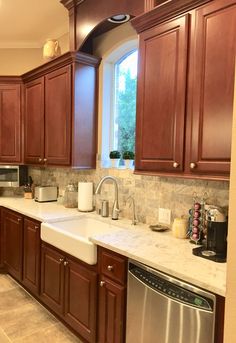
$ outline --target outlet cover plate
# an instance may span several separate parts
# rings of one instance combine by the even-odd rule
[[[160,208],[159,209],[159,221],[158,219],[159,223],[165,224],[168,225],[172,224],[171,223],[171,211],[170,209]]]

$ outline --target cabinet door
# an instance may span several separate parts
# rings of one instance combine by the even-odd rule
[[[67,66],[54,72],[47,74],[45,78],[45,155],[46,163],[52,165],[70,165],[71,159],[71,97],[71,66]]]
[[[186,81],[188,30],[188,15],[181,17],[160,25],[146,31],[140,35],[139,56],[139,70],[137,104],[136,143],[136,155],[135,168],[138,170],[161,171],[170,172],[183,170],[183,163],[185,108]]]
[[[25,148],[25,162],[28,163],[39,164],[43,162],[44,154],[44,77],[42,77],[26,84],[25,85],[25,124],[24,126],[25,140],[24,144]]]
[[[64,256],[57,251],[52,248],[42,245],[41,250],[41,286],[40,297],[43,302],[47,305],[54,311],[59,314],[63,314],[64,290],[64,266],[63,264],[64,260]]]
[[[7,272],[18,280],[22,280],[23,251],[23,218],[22,216],[11,211],[3,209],[2,212],[2,219],[3,241],[3,248],[4,246],[3,254],[3,258],[4,262]]]
[[[205,173],[214,175],[227,173],[229,175],[230,167],[231,145],[232,117],[233,113],[233,95],[234,73],[236,46],[236,4],[235,0],[220,0],[211,2],[196,11],[195,35],[195,39],[192,43],[191,51],[190,78],[190,85],[189,89],[190,103],[189,108],[190,120],[188,127],[190,137],[187,144],[188,152],[186,169],[192,173]]]
[[[19,163],[21,162],[21,90],[20,85],[0,85],[0,162]]]
[[[40,266],[40,223],[36,221],[31,220],[24,218],[24,230],[23,239],[24,245],[23,243],[24,248],[23,269],[23,284],[33,293],[37,295],[39,294]]]
[[[96,339],[96,313],[97,305],[96,307],[97,293],[97,276],[96,272],[90,270],[79,263],[71,260],[67,258],[66,264],[65,275],[65,319],[70,326],[84,338],[89,342],[93,343]]]
[[[99,343],[125,343],[125,292],[126,288],[115,283],[104,277],[102,277],[100,281],[99,294],[99,322],[98,326],[99,334]]]

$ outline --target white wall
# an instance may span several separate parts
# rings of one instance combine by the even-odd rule
[[[7,75],[21,75],[45,63],[43,59],[43,47],[39,48],[4,48],[0,49],[0,75],[4,76]],[[69,35],[68,33],[58,38],[59,44],[61,48],[61,53],[63,54],[69,50]]]
[[[229,206],[229,221],[228,244],[227,269],[227,284],[226,301],[225,324],[225,328],[224,343],[231,343],[236,342],[236,327],[235,329],[236,321],[236,251],[235,253],[236,247],[236,76],[235,78],[235,86],[234,109],[233,127],[232,134],[232,142],[231,165],[230,187]]]

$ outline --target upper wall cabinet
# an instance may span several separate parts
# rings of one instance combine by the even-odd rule
[[[220,173],[225,173],[229,174],[230,170],[231,144],[231,139],[233,108],[234,73],[236,49],[236,1],[228,0],[220,0],[208,4],[199,9],[195,13],[195,35],[190,47],[190,86],[188,90],[189,95],[188,119],[186,153],[186,171],[194,174],[207,173],[211,174]]]
[[[231,138],[233,106],[234,64],[236,45],[236,0],[215,0],[194,9],[202,1],[185,1],[185,7],[182,1],[165,4],[132,21],[140,36],[139,69],[137,107],[136,156],[136,172],[142,172],[190,177],[199,177],[228,179],[230,168]]]
[[[20,79],[15,78],[6,78],[2,77],[4,78],[0,78],[0,163],[13,163],[18,164],[22,162],[22,155],[21,151],[22,147],[21,142],[21,132],[22,134],[21,125],[21,88]]]
[[[72,53],[70,52],[22,76],[25,83],[25,162],[31,164],[41,164],[64,166],[72,166],[80,168],[94,168],[96,159],[96,69],[99,63],[99,59],[89,55],[81,53]]]

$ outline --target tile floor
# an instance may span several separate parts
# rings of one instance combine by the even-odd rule
[[[83,343],[75,336],[49,312],[33,298],[9,276],[7,275],[0,274],[0,343],[79,343]]]

